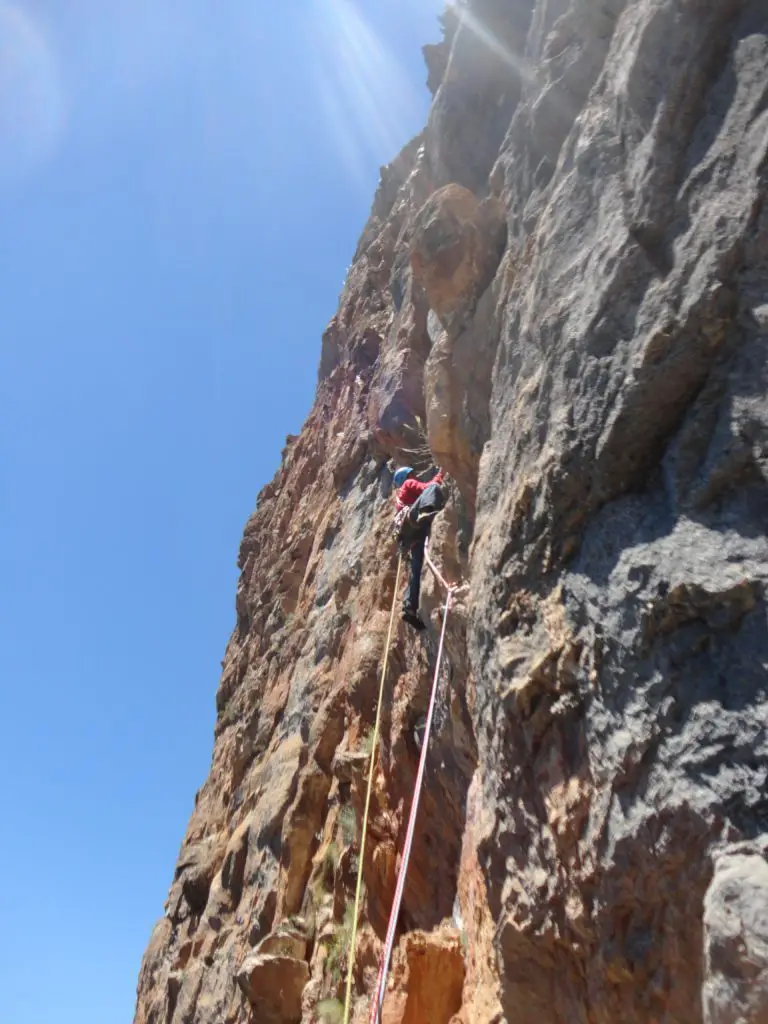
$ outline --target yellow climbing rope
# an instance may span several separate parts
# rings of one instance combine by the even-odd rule
[[[381,710],[395,618],[395,613],[399,590],[402,562],[402,553],[398,558],[396,577],[386,643],[382,667],[371,751],[363,820],[362,825],[354,910],[349,950],[343,1024],[349,1024],[357,932],[362,885],[365,850],[369,812],[380,727]]]

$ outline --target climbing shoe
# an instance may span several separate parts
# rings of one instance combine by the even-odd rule
[[[405,603],[403,607],[402,619],[417,630],[422,631],[426,629],[426,626],[424,622],[410,604]]]

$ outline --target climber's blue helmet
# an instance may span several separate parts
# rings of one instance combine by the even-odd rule
[[[405,482],[414,472],[413,468],[406,466],[398,469],[395,473],[393,479],[394,485],[398,488],[402,486]]]

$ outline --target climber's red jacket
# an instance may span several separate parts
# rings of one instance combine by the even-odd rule
[[[396,496],[396,505],[398,509],[411,506],[425,489],[432,484],[439,484],[443,483],[443,475],[441,470],[434,478],[425,483],[419,481],[414,478],[408,478],[399,490]]]

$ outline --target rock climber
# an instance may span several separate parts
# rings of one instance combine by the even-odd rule
[[[420,589],[425,547],[434,518],[445,506],[446,500],[442,472],[438,467],[436,475],[426,483],[415,479],[413,468],[407,466],[397,469],[392,480],[397,489],[395,499],[397,510],[396,523],[400,545],[410,556],[410,576],[407,594],[403,602],[402,619],[418,630],[423,630],[427,627],[419,615]]]

